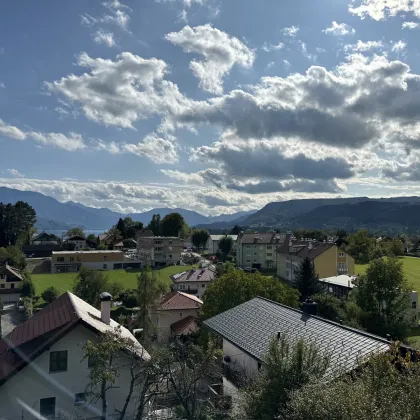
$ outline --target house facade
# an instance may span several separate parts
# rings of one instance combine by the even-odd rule
[[[216,277],[216,272],[212,270],[207,268],[201,269],[192,269],[186,272],[180,273],[172,276],[173,284],[172,288],[176,291],[179,291],[194,295],[198,298],[203,299],[203,295],[206,290],[211,283]]]
[[[137,251],[139,258],[143,263],[143,265],[149,265],[153,267],[165,267],[171,265],[176,265],[180,263],[181,259],[181,253],[183,250],[183,240],[178,237],[146,236],[139,235],[137,238]]]
[[[255,233],[245,233],[241,232],[237,239],[236,256],[236,262],[239,267],[244,268],[269,269],[276,269],[276,248],[283,244],[286,236],[275,232]]]
[[[283,279],[293,281],[294,277],[294,273],[304,259],[307,257],[314,263],[315,269],[321,279],[345,274],[350,275],[355,275],[355,261],[353,257],[333,242],[320,242],[313,240],[298,240],[287,238],[284,244],[277,248],[277,275]]]
[[[21,272],[17,269],[8,265],[9,264],[4,264],[0,266],[0,296],[4,304],[5,303],[9,303],[19,301],[21,286],[23,279]]]
[[[168,341],[173,336],[187,335],[197,330],[197,321],[200,309],[203,302],[195,296],[183,292],[173,291],[166,295],[154,306],[149,309],[149,318],[156,329],[156,333],[158,341],[163,342]]]
[[[132,342],[132,347],[139,359],[148,360],[150,357],[130,332],[109,318],[110,302],[103,302],[100,311],[68,292],[67,292],[11,332],[5,340],[0,341],[0,419],[23,419],[27,420],[45,418],[73,418],[84,419],[101,418],[101,401],[93,401],[86,395],[86,387],[90,382],[88,377],[91,366],[89,360],[84,360],[84,346],[88,340],[94,342],[98,340],[98,336],[108,331],[115,331],[119,327],[119,334]],[[115,361],[116,366],[120,366],[119,375],[114,387],[108,391],[108,415],[114,414],[116,410],[121,410],[128,395],[131,375],[128,366],[128,358],[134,354],[120,352]],[[129,404],[127,417],[134,418],[136,406],[134,399]]]
[[[45,232],[41,232],[43,233],[37,234],[34,238],[33,236],[32,243],[34,245],[44,245],[49,244],[58,245],[59,238],[53,234],[49,234]]]
[[[74,246],[74,250],[78,251],[83,249],[87,247],[87,243],[85,238],[81,236],[77,236],[78,235],[68,238],[66,242],[71,245]]]
[[[206,248],[210,254],[216,254],[216,253],[219,249],[219,241],[223,238],[227,236],[231,237],[233,241],[232,251],[236,253],[238,235],[210,235],[208,241],[207,239]]]

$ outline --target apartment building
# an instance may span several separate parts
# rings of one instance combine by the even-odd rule
[[[310,239],[296,240],[288,235],[283,245],[277,249],[277,275],[282,278],[291,281],[294,279],[294,273],[304,259],[308,258],[314,263],[315,269],[321,279],[345,274],[350,276],[355,274],[355,262],[353,257],[333,242],[321,242]]]
[[[232,249],[233,252],[236,252],[237,242],[238,235],[210,235],[208,241],[207,239],[206,248],[210,254],[216,254],[219,249],[219,243],[221,239],[226,237],[227,236],[231,237],[233,242]]]
[[[122,269],[130,267],[133,268],[141,268],[142,265],[140,261],[135,259],[125,257],[123,252],[119,250],[94,250],[90,251],[58,251],[52,252],[51,273],[64,272],[78,272],[82,266],[93,269],[108,270]]]
[[[236,259],[238,267],[246,268],[267,269],[276,268],[276,248],[283,244],[286,236],[275,232],[251,233],[247,233],[241,232],[237,239],[236,252]]]
[[[143,265],[149,265],[152,267],[165,267],[171,265],[176,265],[180,263],[181,259],[181,253],[183,250],[183,239],[176,237],[149,236],[137,235],[137,248],[138,258],[142,261]]]

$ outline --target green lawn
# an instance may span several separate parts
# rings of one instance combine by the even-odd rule
[[[55,287],[62,293],[68,290],[71,292],[77,273],[59,273],[57,274],[34,274],[31,276],[36,288],[36,293],[39,297],[45,289],[51,286]],[[114,270],[112,271],[107,271],[106,273],[110,281],[116,280],[120,280],[126,289],[135,288],[137,287],[137,278],[138,272],[127,272],[124,270]],[[167,284],[168,290],[173,281],[170,278],[171,275],[194,268],[194,266],[170,266],[156,271],[157,277]]]
[[[399,257],[403,262],[403,266],[404,272],[413,290],[420,292],[420,258],[406,257]],[[369,264],[356,264],[355,269],[355,273],[356,275],[364,273],[368,265]]]

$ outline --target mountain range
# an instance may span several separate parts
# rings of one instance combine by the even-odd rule
[[[78,225],[86,230],[107,230],[112,226],[116,224],[119,218],[129,216],[133,219],[147,225],[151,219],[153,214],[160,214],[162,218],[170,212],[177,212],[181,214],[188,225],[202,227],[211,230],[224,230],[230,229],[235,225],[245,226],[253,228],[267,228],[271,227],[285,229],[305,228],[318,229],[325,228],[330,229],[343,228],[350,231],[361,228],[377,229],[410,230],[420,230],[420,197],[398,197],[374,199],[366,197],[291,200],[287,201],[269,203],[258,211],[242,212],[227,215],[211,216],[205,216],[197,212],[180,208],[157,208],[141,213],[122,214],[105,208],[95,208],[72,202],[61,202],[51,197],[33,191],[22,191],[5,187],[0,187],[0,202],[7,203],[14,203],[19,200],[27,202],[34,208],[37,214],[37,220],[36,227],[40,230],[64,230]]]

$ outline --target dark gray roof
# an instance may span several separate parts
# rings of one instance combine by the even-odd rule
[[[238,242],[245,244],[281,244],[285,241],[286,235],[273,232],[263,232],[257,233],[245,233],[238,236]]]
[[[294,309],[263,298],[258,297],[204,321],[205,325],[239,348],[258,360],[262,361],[267,350],[270,340],[280,332],[286,334],[291,342],[301,339],[317,344],[322,351],[330,355],[330,366],[328,374],[332,375],[334,371],[349,371],[356,367],[360,359],[374,352],[386,352],[389,348],[389,342],[379,337],[335,323],[317,316],[311,316],[299,310]]]

